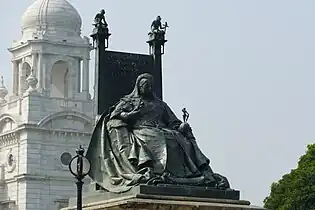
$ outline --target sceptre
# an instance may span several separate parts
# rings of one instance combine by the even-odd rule
[[[166,34],[166,30],[169,26],[167,22],[166,23],[165,21],[164,25],[163,29],[164,27],[164,31]]]

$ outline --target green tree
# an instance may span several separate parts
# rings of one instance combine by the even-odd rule
[[[307,147],[308,148],[305,154],[299,158],[298,167],[282,177],[279,181],[272,184],[271,187],[271,191],[269,196],[265,198],[264,203],[265,208],[272,210],[315,210],[315,144],[312,144]]]

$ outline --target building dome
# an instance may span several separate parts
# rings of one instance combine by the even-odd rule
[[[23,37],[25,33],[26,34],[42,32],[50,34],[54,34],[56,36],[66,37],[73,36],[79,36],[81,31],[82,20],[78,12],[70,3],[65,0],[37,0],[30,6],[29,6],[22,17],[21,25],[22,29]]]

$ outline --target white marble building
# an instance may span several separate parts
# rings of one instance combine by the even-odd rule
[[[21,20],[22,32],[21,39],[13,42],[9,50],[12,54],[12,70],[13,86],[12,91],[7,91],[2,77],[0,84],[0,210],[8,209],[25,210],[51,210],[60,209],[67,202],[68,198],[76,195],[76,188],[73,178],[69,173],[67,164],[71,156],[75,155],[76,148],[81,144],[86,148],[88,144],[94,121],[95,112],[94,105],[89,92],[89,66],[91,46],[88,37],[81,37],[81,19],[76,9],[65,0],[36,0],[25,12]]]

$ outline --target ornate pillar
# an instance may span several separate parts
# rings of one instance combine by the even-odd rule
[[[17,61],[12,61],[13,75],[13,92],[12,90],[14,96],[18,95],[19,85],[19,66]]]
[[[89,58],[84,58],[83,61],[83,70],[82,74],[83,80],[82,88],[82,92],[84,92],[88,94],[89,92]]]

